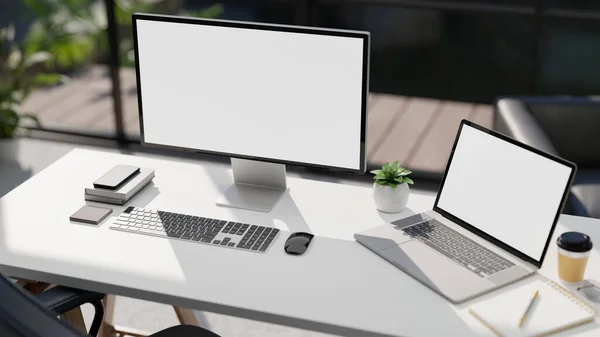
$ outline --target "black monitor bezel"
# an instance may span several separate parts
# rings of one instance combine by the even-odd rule
[[[320,28],[245,22],[226,20],[194,18],[142,13],[134,13],[132,17],[136,75],[140,131],[140,141],[142,146],[164,149],[223,156],[227,157],[307,167],[339,172],[346,172],[363,174],[366,170],[367,104],[369,89],[369,80],[370,34],[366,32],[339,30]],[[323,165],[311,163],[307,163],[230,153],[165,145],[146,142],[143,124],[143,110],[138,46],[137,25],[138,20],[158,21],[163,22],[227,27],[286,32],[358,38],[363,39],[363,68],[361,114],[360,147],[360,165],[359,169]]]
[[[539,150],[500,133],[486,128],[470,121],[463,119],[458,129],[449,159],[436,198],[433,210],[455,223],[517,257],[534,265],[540,269],[544,260],[552,237],[562,210],[570,192],[573,180],[577,170],[576,164],[564,159]],[[557,210],[542,253],[539,261],[510,246],[488,234],[439,207],[438,204],[446,179],[462,130],[465,125],[469,126],[507,142],[537,154],[571,168],[571,173],[559,206]]]

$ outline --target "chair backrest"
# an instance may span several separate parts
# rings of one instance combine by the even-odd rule
[[[81,337],[83,336],[66,324],[58,319],[55,314],[44,307],[34,297],[27,293],[20,287],[9,280],[0,274],[0,336],[15,337]]]
[[[598,129],[600,122],[600,102],[591,100],[557,99],[548,102],[542,101],[526,102],[532,114],[546,134],[558,152],[560,156],[575,162],[581,168],[596,169],[600,168],[600,133]]]

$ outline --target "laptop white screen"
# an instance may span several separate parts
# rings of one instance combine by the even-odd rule
[[[573,168],[465,124],[462,128],[446,177],[439,195],[437,207],[537,261],[541,262],[542,255],[565,191],[569,184]]]

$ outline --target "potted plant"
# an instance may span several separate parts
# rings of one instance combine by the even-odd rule
[[[59,74],[39,72],[34,74],[32,70],[34,66],[43,64],[51,59],[51,55],[46,52],[38,52],[28,53],[23,51],[14,40],[15,32],[13,26],[0,29],[0,146],[0,161],[13,161],[16,157],[18,143],[11,140],[24,120],[30,120],[34,125],[39,127],[39,121],[36,116],[22,112],[21,106],[32,90],[39,86],[55,84],[65,76]]]
[[[390,213],[394,213],[402,211],[406,207],[409,196],[409,184],[414,184],[413,180],[408,177],[412,172],[399,166],[399,161],[389,162],[384,164],[381,169],[371,171],[374,176],[374,187],[373,196],[375,203],[377,209],[383,212]]]

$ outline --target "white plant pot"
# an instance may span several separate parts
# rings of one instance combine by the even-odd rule
[[[376,207],[379,211],[387,213],[396,213],[404,210],[408,202],[410,191],[409,187],[407,183],[403,183],[394,188],[377,184],[374,184],[373,192],[373,196]]]

